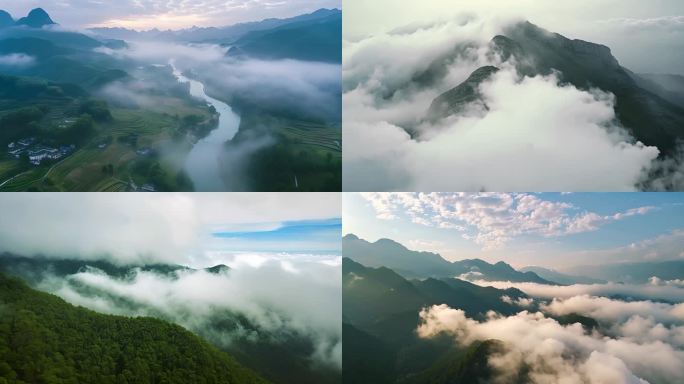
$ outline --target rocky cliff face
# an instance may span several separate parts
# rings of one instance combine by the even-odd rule
[[[494,74],[500,70],[496,67],[490,66],[486,66],[478,69],[472,73],[466,81],[437,97],[432,103],[427,114],[429,120],[435,121],[448,116],[460,113],[464,110],[467,105],[481,99],[481,94],[479,89],[480,85]]]
[[[519,74],[525,76],[548,75],[556,73],[562,83],[570,84],[580,89],[589,90],[597,88],[616,96],[615,110],[618,119],[628,130],[635,139],[647,145],[659,147],[662,155],[671,155],[677,150],[676,143],[680,140],[684,140],[684,109],[664,93],[655,91],[627,69],[622,67],[607,46],[579,40],[571,40],[559,34],[549,32],[528,22],[523,22],[510,27],[501,35],[495,36],[490,43],[491,55],[497,55],[502,61],[514,64]],[[481,96],[478,90],[480,84],[495,72],[484,68],[477,69],[469,79],[435,99],[426,115],[427,120],[433,121],[462,112],[467,104],[478,100]]]

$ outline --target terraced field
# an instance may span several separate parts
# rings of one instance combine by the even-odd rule
[[[294,122],[289,125],[284,126],[282,129],[283,134],[289,139],[300,145],[316,147],[334,152],[341,153],[341,129],[308,122]]]
[[[137,135],[137,148],[144,147],[156,148],[171,140],[172,129],[178,124],[170,115],[151,112],[147,110],[113,109],[112,113],[114,121],[98,125],[98,133],[90,142],[56,164],[36,167],[4,184],[0,191],[24,191],[36,188],[43,190],[74,191],[125,191],[129,189],[127,180],[131,179],[140,185],[146,183],[132,169],[131,164],[141,156],[136,153],[136,147],[118,140],[131,134]],[[19,161],[0,161],[0,183],[15,174]],[[103,167],[112,164],[115,176],[102,172]],[[108,139],[112,141],[104,148],[99,148],[98,144]],[[173,173],[173,167],[167,163],[160,165]],[[59,112],[51,118],[60,118]]]

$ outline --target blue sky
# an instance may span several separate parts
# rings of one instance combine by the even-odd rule
[[[262,223],[263,229],[247,230],[219,231],[212,233],[213,237],[220,240],[222,246],[233,251],[266,252],[294,252],[340,254],[341,250],[340,240],[342,225],[340,217],[331,219],[288,221],[280,223]]]
[[[203,267],[214,265],[232,255],[241,254],[243,258],[263,258],[263,254],[290,256],[294,253],[339,256],[341,237],[341,193],[168,193],[115,195],[111,194],[45,193],[38,194],[0,193],[0,211],[13,220],[0,220],[0,253],[7,252],[30,257],[35,256],[79,258],[90,260],[104,257],[120,264],[127,264],[153,261]]]
[[[385,237],[394,239],[413,249],[439,252],[446,258],[453,260],[478,257],[492,262],[503,260],[515,266],[538,265],[560,269],[577,265],[587,265],[629,261],[674,259],[684,257],[684,201],[684,193],[575,193],[564,194],[345,194],[343,198],[343,232],[355,234],[370,241]]]
[[[82,28],[96,26],[124,27],[144,30],[156,28],[163,29],[177,29],[198,26],[224,26],[242,22],[262,20],[266,18],[283,18],[311,12],[321,8],[342,8],[342,0],[286,0],[282,1],[262,0],[186,0],[182,1],[170,0],[122,0],[112,1],[90,0],[1,0],[0,8],[9,12],[16,18],[24,16],[33,8],[42,7],[59,23],[69,28]]]

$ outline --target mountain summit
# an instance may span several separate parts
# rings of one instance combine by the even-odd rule
[[[504,262],[492,264],[480,259],[468,259],[450,262],[437,253],[414,251],[395,241],[388,239],[380,239],[373,244],[352,234],[343,237],[343,256],[347,257],[366,266],[374,268],[384,267],[389,268],[406,278],[412,279],[437,278],[449,278],[457,276],[473,277],[479,280],[498,281],[529,282],[544,284],[556,284],[540,277],[532,272],[520,272]]]
[[[15,23],[18,25],[24,25],[35,28],[42,28],[43,26],[56,24],[51,18],[47,12],[41,8],[38,8],[31,10],[27,16],[20,19]]]
[[[677,148],[676,143],[684,139],[684,109],[676,103],[680,100],[677,92],[668,91],[648,78],[642,78],[620,65],[607,46],[565,37],[559,34],[550,32],[528,22],[522,22],[507,28],[502,35],[495,36],[490,43],[491,50],[504,61],[511,61],[521,75],[530,76],[557,74],[562,84],[571,84],[579,89],[588,90],[598,88],[616,96],[615,111],[618,119],[636,140],[650,146],[657,146],[663,156],[676,154]],[[435,99],[426,114],[429,120],[436,120],[460,113],[471,103],[480,101],[479,85],[497,71],[495,67],[483,67],[478,69],[465,81]]]
[[[7,12],[3,10],[0,10],[0,28],[7,27],[14,25],[14,21],[11,15]]]

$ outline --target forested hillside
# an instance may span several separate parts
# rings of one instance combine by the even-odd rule
[[[20,280],[0,274],[0,383],[266,383],[266,381],[205,341],[179,326],[151,318],[131,318],[99,314],[80,307],[75,307],[55,296],[33,290]]]

